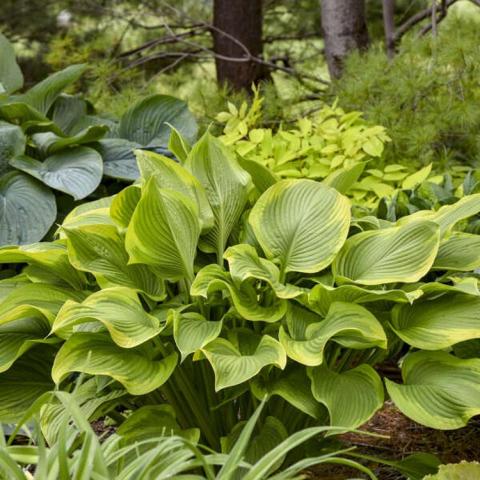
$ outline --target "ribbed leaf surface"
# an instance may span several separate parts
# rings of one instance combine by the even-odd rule
[[[462,232],[455,232],[449,237],[441,242],[436,259],[432,268],[457,271],[470,271],[480,267],[480,235],[476,235]]]

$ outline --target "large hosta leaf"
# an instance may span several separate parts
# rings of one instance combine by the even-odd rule
[[[249,219],[258,240],[267,257],[280,264],[282,272],[295,271],[309,273],[318,272],[329,265],[343,244],[347,236],[350,222],[350,208],[348,200],[333,189],[311,180],[284,180],[270,187],[259,199],[252,210]]]
[[[233,154],[217,139],[206,133],[196,144],[190,152],[185,165],[200,182],[204,188],[214,216],[214,227],[201,239],[200,247],[203,251],[217,254],[218,261],[220,261],[232,230],[239,220],[243,212],[247,201],[250,178],[249,174],[239,166]]]
[[[356,428],[364,423],[383,405],[384,397],[383,385],[379,376],[369,365],[360,365],[359,367],[340,373],[333,372],[324,366],[317,367],[310,369],[308,373],[312,381],[312,393],[316,399],[327,407],[330,415],[330,425],[341,426],[348,428]]]
[[[23,171],[33,176],[52,188],[66,193],[70,195],[76,200],[83,199],[95,190],[98,186],[101,180],[103,172],[102,160],[99,154],[93,149],[86,147],[77,147],[60,152],[49,157],[42,162],[26,156],[16,157],[11,163],[14,167]]]
[[[243,355],[240,350],[226,339],[218,338],[207,345],[202,350],[210,363],[215,373],[215,389],[218,390],[240,384],[255,376],[262,368],[268,365],[274,365],[281,369],[285,368],[286,362],[286,354],[281,344],[270,336],[266,335],[260,338],[255,350]]]
[[[279,338],[289,357],[298,362],[310,366],[315,366],[323,364],[323,352],[328,341],[332,340],[347,348],[362,349],[377,346],[381,348],[387,348],[387,338],[381,325],[372,313],[359,305],[342,302],[333,302],[330,307],[327,316],[323,321],[319,316],[317,321],[311,322],[312,314],[308,314],[310,318],[302,317],[302,309],[296,308],[288,313],[287,320],[289,335],[282,326],[279,332]],[[301,325],[302,321],[306,323]]]
[[[134,291],[125,287],[115,287],[97,291],[80,303],[70,301],[65,303],[59,312],[52,326],[52,333],[64,338],[71,336],[75,326],[87,322],[99,322],[106,327],[115,343],[124,348],[133,348],[158,335],[163,328],[157,318],[145,312],[142,305]]]
[[[46,234],[55,220],[57,212],[55,198],[52,192],[38,181],[20,172],[12,172],[0,177],[0,195],[2,199],[0,206],[0,245],[28,244],[40,241]]]
[[[194,276],[193,265],[200,229],[198,217],[198,207],[191,199],[180,193],[174,191],[159,188],[155,178],[151,178],[142,189],[142,196],[135,210],[127,230],[126,239],[126,248],[130,256],[130,263],[142,263],[153,265],[165,278],[174,280],[185,278],[192,280]]]
[[[140,148],[140,144],[123,139],[111,138],[101,139],[97,144],[95,148],[99,152],[103,159],[104,165],[104,174],[107,176],[127,181],[135,181],[140,175],[135,156],[134,150]]]
[[[123,229],[127,228],[137,205],[140,200],[142,191],[138,185],[130,185],[118,193],[113,199],[110,209],[110,216],[119,227]]]
[[[81,372],[93,375],[105,375],[113,378],[122,384],[130,394],[139,395],[151,392],[166,382],[175,368],[177,361],[177,354],[173,353],[162,360],[152,360],[143,349],[123,349],[114,344],[109,337],[98,333],[77,333],[69,338],[61,348],[56,357],[52,371],[52,378],[57,385],[65,376],[72,372]]]
[[[435,223],[428,221],[417,221],[398,227],[392,227],[379,230],[362,232],[349,238],[341,251],[334,261],[333,270],[336,277],[366,285],[377,285],[385,283],[402,282],[415,282],[421,279],[430,269],[437,253],[439,244],[439,228]]]
[[[16,58],[14,50],[11,44],[5,36],[0,33],[0,50],[2,53],[0,59],[0,94],[5,93],[11,93],[19,89],[23,86],[23,75],[16,61]]]
[[[388,392],[398,408],[406,415],[415,421],[431,428],[446,430],[459,428],[464,426],[472,416],[480,414],[480,359],[459,359],[445,352],[417,352],[409,355],[402,364],[403,385],[395,383],[387,379],[385,381]]]
[[[136,142],[144,146],[154,147],[161,146],[167,147],[171,129],[169,124],[177,128],[186,139],[192,143],[196,139],[197,131],[197,124],[186,103],[174,97],[163,95],[152,95],[140,101],[124,114],[120,121],[119,130],[120,137]]]
[[[68,135],[72,134],[77,124],[86,116],[89,109],[89,105],[87,101],[77,96],[65,94],[61,94],[55,101],[51,109],[50,116],[55,124],[59,126],[64,133]]]
[[[398,336],[407,343],[415,347],[426,350],[438,350],[449,347],[459,342],[480,337],[480,297],[461,294],[447,295],[429,301],[417,302],[412,305],[399,305],[394,308],[392,314],[392,327]]]
[[[455,232],[448,238],[441,242],[436,259],[432,268],[459,271],[470,271],[480,267],[480,235],[476,235],[462,232]]]
[[[68,241],[68,253],[71,264],[77,269],[95,274],[100,284],[104,286],[111,284],[129,287],[150,296],[155,299],[163,299],[165,295],[164,282],[155,275],[146,265],[136,264],[132,265],[128,264],[129,257],[124,245],[124,240],[118,232],[115,226],[109,225],[89,225],[76,228],[64,228]]]
[[[11,124],[6,122],[0,121],[0,174],[6,173],[4,172],[8,170],[9,161],[16,156],[23,154],[26,146],[26,138],[22,130],[19,126]]]
[[[268,304],[263,305],[259,303],[257,291],[251,283],[245,282],[238,287],[233,281],[229,273],[225,272],[220,266],[213,264],[205,267],[197,274],[191,288],[191,295],[196,296],[202,296],[207,299],[212,294],[219,291],[228,290],[236,310],[244,318],[253,321],[275,322],[281,319],[285,314],[287,305],[285,300],[281,299],[276,299]]]

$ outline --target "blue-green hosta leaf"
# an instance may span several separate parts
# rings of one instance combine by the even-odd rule
[[[114,178],[127,181],[133,181],[137,180],[140,174],[134,152],[134,150],[140,148],[140,144],[123,139],[117,138],[106,138],[101,140],[96,144],[95,149],[99,152],[103,159],[103,167],[105,175]]]
[[[52,378],[57,385],[71,372],[81,372],[91,375],[106,375],[120,382],[131,395],[143,395],[155,390],[166,382],[174,370],[177,363],[177,354],[173,353],[161,360],[152,360],[141,348],[133,349],[125,349],[113,344],[108,335],[104,335],[98,333],[77,333],[69,338],[58,352],[52,370]]]
[[[4,35],[0,33],[0,50],[2,54],[0,58],[0,94],[5,93],[9,94],[20,89],[23,85],[23,76],[19,66],[16,60],[15,52],[12,45]]]
[[[118,132],[120,137],[136,142],[143,146],[155,147],[168,145],[171,129],[170,125],[174,126],[191,144],[195,141],[197,133],[197,124],[186,103],[176,98],[166,95],[152,95],[142,100],[126,112],[121,119]]]
[[[280,272],[277,266],[270,261],[259,257],[257,252],[253,246],[246,244],[240,244],[228,248],[223,256],[229,262],[229,270],[232,278],[238,285],[250,278],[265,281],[271,286],[278,298],[288,299],[297,297],[307,292],[307,290],[292,284],[284,284],[280,282]]]
[[[266,306],[259,304],[257,292],[252,284],[245,282],[238,287],[233,281],[229,273],[224,271],[220,266],[213,264],[201,269],[196,276],[191,288],[191,295],[196,296],[201,296],[207,299],[212,293],[220,291],[226,290],[230,293],[231,299],[238,313],[244,318],[253,321],[275,322],[281,319],[285,315],[287,304],[285,300],[281,299],[276,299]]]
[[[135,153],[142,178],[147,181],[151,176],[155,176],[158,187],[176,191],[185,195],[198,205],[199,213],[202,229],[205,232],[212,228],[214,221],[212,210],[209,204],[205,190],[197,179],[187,170],[173,160],[159,154],[152,152],[137,150]]]
[[[140,441],[148,438],[164,436],[177,435],[185,438],[194,443],[199,442],[200,430],[196,428],[186,429],[182,429],[177,422],[175,412],[172,406],[164,404],[162,405],[149,405],[143,406],[133,412],[120,426],[117,431],[118,435],[124,438],[130,442]]]
[[[164,282],[155,275],[146,265],[138,264],[128,265],[129,257],[124,245],[124,240],[118,232],[115,226],[109,225],[91,225],[74,228],[64,228],[68,241],[68,255],[71,263],[76,269],[94,274],[102,287],[113,285],[125,286],[146,294],[152,298],[160,300],[165,297],[165,291]]]
[[[92,294],[81,303],[70,301],[65,303],[57,315],[52,327],[52,333],[63,338],[69,338],[75,330],[76,325],[89,322],[99,322],[105,326],[116,344],[124,348],[133,348],[158,335],[163,328],[157,318],[146,313],[135,292],[127,287],[114,287],[101,290]]]
[[[220,335],[222,328],[222,321],[209,321],[203,316],[194,312],[181,312],[174,310],[170,310],[173,317],[173,333],[176,345],[182,356],[182,361],[190,354],[196,352],[215,339]]]
[[[18,125],[14,125],[6,122],[0,121],[0,175],[8,171],[9,161],[16,156],[23,154],[26,146],[26,138],[22,130]],[[1,43],[1,36],[0,41]]]
[[[429,301],[417,302],[412,305],[398,305],[393,309],[391,325],[397,335],[407,343],[417,348],[428,350],[438,350],[449,347],[459,342],[476,338],[480,338],[480,297],[461,294],[447,295]]]
[[[61,94],[55,101],[51,109],[50,116],[55,124],[59,126],[63,133],[71,136],[77,124],[86,116],[89,109],[89,105],[87,101],[77,96],[65,94]]]
[[[212,366],[215,374],[215,387],[216,391],[242,383],[257,375],[262,368],[269,365],[274,365],[283,370],[286,365],[286,354],[281,344],[272,337],[265,335],[260,340],[255,350],[249,354],[242,355],[239,349],[227,340],[222,338],[217,338],[202,349],[203,352]]]
[[[139,185],[130,185],[114,196],[110,209],[110,216],[119,227],[123,229],[127,228],[137,205],[140,200],[142,191]]]
[[[460,463],[440,465],[438,469],[438,473],[425,476],[423,480],[471,480],[480,478],[480,463],[476,462],[471,462],[461,461]]]
[[[214,225],[207,234],[202,237],[199,246],[203,251],[217,254],[217,259],[220,261],[233,228],[240,219],[247,202],[250,182],[250,175],[240,167],[232,153],[223,145],[221,141],[213,137],[207,132],[195,145],[192,149],[185,164],[186,168],[196,177],[204,188],[214,216]]]
[[[364,423],[378,410],[382,407],[384,399],[384,391],[380,377],[370,365],[361,365],[353,369],[340,373],[329,370],[326,366],[322,366],[309,369],[308,373],[312,381],[312,393],[317,400],[326,406],[329,412],[331,425],[345,427],[350,429],[358,427]]]
[[[35,145],[44,156],[52,155],[68,147],[81,145],[94,142],[103,137],[108,130],[108,126],[97,125],[88,127],[85,129],[72,136],[63,137],[52,132],[46,132],[36,133],[32,135],[32,140]]]
[[[381,325],[372,313],[360,305],[342,302],[333,302],[330,307],[326,319],[305,325],[303,338],[298,335],[300,331],[297,323],[302,321],[296,314],[287,316],[287,322],[290,334],[281,326],[279,333],[279,339],[290,358],[304,365],[313,366],[321,365],[323,361],[323,352],[328,341],[332,340],[347,348],[360,349],[375,347],[386,348],[387,344],[386,335]]]
[[[318,272],[328,266],[342,246],[347,236],[350,222],[350,206],[348,200],[333,189],[311,180],[283,180],[270,187],[260,198],[252,209],[249,219],[255,234],[268,259],[279,263],[283,272],[294,271],[308,273]]]
[[[376,285],[397,282],[417,282],[429,271],[437,254],[439,243],[439,226],[429,221],[417,221],[398,227],[392,227],[379,230],[361,232],[349,238],[333,263],[333,271],[336,278],[344,279],[365,285]]]
[[[172,152],[178,161],[183,164],[186,160],[191,149],[189,143],[185,137],[173,126],[169,125],[171,128],[171,132],[169,140],[168,147],[169,151]]]
[[[20,156],[11,161],[11,165],[29,174],[43,182],[47,186],[66,193],[72,196],[76,201],[84,198],[94,191],[100,183],[103,172],[102,160],[99,154],[93,149],[86,147],[77,147],[60,152],[48,157],[42,162],[26,156]]]
[[[321,315],[325,316],[332,303],[337,301],[355,303],[361,304],[382,301],[386,301],[398,303],[410,303],[422,296],[423,292],[419,289],[408,292],[400,289],[386,290],[370,290],[354,285],[345,285],[338,287],[333,287],[322,284],[317,284],[311,290],[308,296],[308,303],[311,308]]]
[[[54,222],[57,212],[55,198],[52,192],[41,183],[27,175],[19,172],[12,172],[0,177],[0,196],[3,200],[0,204],[0,245],[28,244],[40,241],[46,234]]]
[[[143,263],[154,266],[161,275],[170,280],[176,280],[184,278],[193,279],[194,275],[193,266],[200,230],[197,205],[189,198],[182,194],[174,191],[159,188],[155,178],[151,178],[142,189],[142,196],[134,212],[126,233],[126,249],[130,256],[130,263]]]
[[[408,417],[421,424],[432,428],[444,430],[459,428],[465,426],[469,419],[475,415],[480,414],[480,359],[459,359],[445,352],[416,352],[407,356],[402,365],[403,384],[397,384],[387,379],[385,381],[388,393],[398,408]]]
[[[437,256],[432,268],[457,271],[472,271],[480,266],[480,235],[458,232],[454,232],[451,236],[441,242]]]

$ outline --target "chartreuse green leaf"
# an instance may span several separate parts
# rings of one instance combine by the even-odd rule
[[[185,163],[191,148],[187,139],[181,134],[182,133],[170,124],[171,130],[169,141],[168,144],[168,148],[175,156],[180,163]]]
[[[431,221],[416,221],[405,225],[377,230],[362,232],[349,238],[333,263],[333,272],[337,278],[365,285],[376,285],[397,282],[417,282],[430,270],[437,253],[439,244],[439,226]]]
[[[311,290],[308,296],[308,305],[322,316],[326,315],[331,304],[336,301],[362,304],[380,301],[388,301],[398,303],[410,303],[422,296],[423,292],[419,289],[408,292],[400,289],[386,290],[375,289],[371,290],[354,285],[343,285],[339,287],[332,287],[321,283],[314,286]]]
[[[351,370],[339,373],[330,370],[325,366],[315,367],[308,370],[308,374],[312,381],[312,392],[316,400],[327,406],[330,416],[330,425],[341,426],[349,429],[358,427],[364,423],[378,410],[382,407],[384,399],[383,385],[379,376],[371,366],[364,364]]]
[[[426,297],[436,296],[440,293],[464,293],[469,295],[480,296],[480,292],[478,288],[478,280],[474,277],[461,277],[457,278],[453,278],[453,285],[436,282],[430,282],[418,285],[418,289],[422,291]]]
[[[193,265],[200,231],[197,205],[189,198],[182,194],[174,191],[159,188],[155,178],[150,178],[142,189],[142,196],[135,210],[127,230],[126,239],[126,249],[130,256],[130,264],[142,263],[153,265],[162,276],[171,280],[176,280],[185,278],[194,279]]]
[[[203,316],[195,312],[180,312],[172,309],[170,312],[173,318],[173,333],[176,345],[182,356],[182,362],[189,354],[194,353],[215,339],[220,335],[222,328],[222,321],[209,321]]]
[[[451,236],[441,242],[436,259],[432,268],[439,269],[461,271],[470,271],[480,267],[480,235],[476,235],[462,232],[454,232]]]
[[[19,66],[16,60],[15,52],[12,45],[4,35],[0,33],[0,50],[3,54],[0,58],[0,94],[5,93],[9,94],[19,89],[23,86],[23,76]]]
[[[143,293],[155,299],[162,300],[165,296],[164,282],[151,271],[147,265],[138,264],[128,265],[129,257],[124,245],[124,240],[118,232],[115,226],[109,225],[89,225],[77,228],[64,228],[68,241],[68,253],[71,264],[76,268],[82,271],[93,273],[101,286],[117,285],[128,287]]]
[[[150,358],[145,350],[141,348],[133,349],[125,349],[113,344],[108,335],[97,333],[76,333],[67,340],[56,355],[52,371],[52,377],[55,383],[59,384],[65,376],[72,372],[81,372],[92,375],[106,375],[120,382],[131,395],[141,395],[151,392],[165,383],[173,372],[177,363],[177,354],[173,353],[161,360],[154,360]]]
[[[432,428],[444,430],[459,428],[465,426],[470,418],[480,413],[480,359],[459,359],[445,352],[426,352],[422,351],[413,353],[407,356],[402,365],[403,384],[397,384],[385,378],[387,391],[397,407],[408,417],[421,424]]]
[[[238,159],[240,166],[250,174],[253,182],[258,191],[261,193],[265,192],[269,187],[276,183],[279,179],[274,173],[265,166],[260,163],[253,160],[246,159],[240,156]]]
[[[364,162],[360,162],[355,164],[350,167],[343,167],[333,172],[326,177],[323,181],[324,184],[336,189],[339,192],[343,194],[347,193],[350,188],[355,184],[360,177],[364,170],[366,163]]]
[[[438,473],[425,476],[423,480],[472,480],[480,478],[480,463],[476,462],[471,462],[461,461],[460,463],[440,465],[438,469]]]
[[[215,387],[216,391],[243,383],[256,375],[264,366],[273,365],[284,370],[286,363],[286,354],[281,344],[277,340],[267,335],[263,335],[260,340],[256,339],[256,346],[254,349],[250,344],[247,349],[245,343],[240,341],[238,348],[226,339],[218,338],[213,341],[204,347],[202,351],[205,355],[212,366],[215,374]],[[248,350],[243,354],[240,349]]]
[[[136,207],[141,197],[141,188],[137,185],[130,185],[114,196],[110,209],[110,216],[119,227],[126,229],[129,224]]]
[[[240,244],[228,248],[223,256],[229,262],[229,270],[232,278],[238,285],[250,278],[265,281],[271,286],[278,298],[288,299],[297,297],[307,292],[307,290],[292,284],[282,284],[280,281],[280,272],[277,266],[270,261],[259,257],[257,252],[253,246],[246,244]]]
[[[233,281],[229,273],[224,271],[220,266],[213,264],[205,267],[199,271],[191,287],[191,295],[196,296],[201,296],[207,299],[212,294],[215,292],[226,290],[230,293],[231,299],[238,313],[247,320],[256,321],[275,322],[281,319],[285,314],[287,305],[285,300],[281,299],[276,299],[272,301],[267,305],[259,304],[257,291],[251,283],[245,282],[238,287]]]
[[[138,150],[136,152],[137,162],[143,179],[148,180],[151,176],[155,176],[155,180],[159,188],[174,190],[183,194],[192,200],[198,206],[201,223],[202,231],[206,232],[213,226],[214,220],[213,214],[209,204],[205,190],[200,183],[190,172],[173,160],[153,152]]]
[[[59,312],[52,326],[52,332],[63,338],[70,337],[76,325],[88,322],[99,322],[106,327],[115,343],[124,348],[133,348],[158,335],[163,328],[157,318],[146,313],[135,292],[127,287],[114,287],[101,290],[92,294],[81,303],[69,301],[65,303]]]
[[[277,183],[268,189],[259,199],[252,210],[249,219],[255,234],[267,257],[280,265],[280,270],[284,273],[292,271],[311,273],[317,272],[328,266],[342,246],[347,236],[350,222],[350,206],[348,200],[333,189],[311,180],[285,180]]]
[[[287,316],[288,334],[282,326],[279,332],[279,339],[290,358],[304,365],[313,366],[321,365],[323,361],[323,352],[328,341],[332,340],[347,348],[360,349],[372,347],[387,348],[387,338],[381,325],[372,313],[360,305],[342,302],[333,302],[324,321],[319,316],[317,321],[312,322],[312,314],[308,314],[309,318],[302,318],[302,310],[297,308]],[[300,325],[303,321],[305,325]]]
[[[407,343],[417,348],[428,350],[438,350],[449,347],[459,342],[480,337],[479,319],[480,315],[480,297],[462,294],[444,295],[428,301],[416,302],[412,305],[398,305],[393,309],[391,325],[397,335]]]
[[[194,146],[188,156],[185,166],[199,181],[204,188],[214,216],[214,226],[200,239],[199,248],[203,251],[217,254],[217,260],[221,259],[231,232],[243,213],[247,202],[250,183],[250,175],[239,166],[234,156],[222,143],[207,132]]]

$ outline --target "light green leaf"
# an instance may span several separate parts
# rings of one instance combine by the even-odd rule
[[[84,198],[94,191],[100,183],[103,172],[102,160],[99,154],[93,149],[86,147],[77,147],[60,152],[48,157],[42,162],[26,156],[17,157],[11,161],[11,165],[29,174],[43,182],[47,186],[66,193],[72,196],[76,201]]]
[[[68,241],[68,255],[71,263],[76,269],[94,274],[100,284],[104,287],[110,284],[129,287],[137,291],[142,292],[154,299],[160,300],[165,297],[165,289],[164,282],[156,276],[148,266],[140,264],[128,265],[129,257],[124,245],[124,240],[119,234],[115,226],[109,225],[91,225],[74,228],[64,228]]]
[[[480,477],[480,463],[476,462],[471,462],[461,461],[460,463],[454,464],[439,465],[438,473],[425,476],[423,480],[472,480]]]
[[[131,218],[140,199],[142,191],[139,185],[130,185],[114,196],[110,209],[110,216],[119,227],[126,229],[130,222]]]
[[[189,354],[194,353],[202,348],[210,342],[214,340],[220,335],[222,328],[222,321],[207,321],[204,316],[194,312],[181,312],[174,310],[170,310],[173,317],[173,333],[176,345],[181,354],[182,362]]]
[[[200,241],[199,248],[208,253],[216,253],[219,261],[222,256],[233,228],[238,222],[244,210],[247,200],[250,181],[250,175],[239,166],[233,154],[217,139],[213,137],[207,132],[195,145],[190,152],[185,165],[200,182],[204,188],[214,216],[214,226]]]
[[[274,365],[283,370],[286,364],[286,354],[281,344],[270,336],[264,335],[253,352],[247,355],[243,355],[233,344],[222,338],[218,338],[203,348],[202,351],[205,355],[212,366],[215,373],[215,387],[216,391],[242,383],[255,376],[264,367],[268,365]]]
[[[357,163],[350,167],[344,167],[332,172],[329,176],[324,179],[322,183],[336,189],[340,194],[346,194],[349,190],[357,181],[363,173],[365,166],[365,162]]]
[[[265,192],[268,188],[276,183],[279,179],[273,172],[260,163],[253,160],[242,158],[244,157],[238,157],[238,161],[241,167],[249,173],[255,186],[258,190],[261,193]]]
[[[186,160],[191,149],[191,147],[188,142],[183,136],[180,131],[170,125],[171,129],[171,133],[168,145],[168,149],[172,152],[180,163],[185,163]]]
[[[142,189],[142,196],[135,210],[127,230],[126,239],[126,249],[130,256],[130,263],[143,263],[155,266],[161,275],[170,280],[176,280],[184,278],[193,279],[194,275],[193,266],[200,229],[198,217],[198,208],[191,199],[180,193],[174,191],[159,188],[155,178],[151,178]]]
[[[333,372],[325,366],[316,367],[309,369],[308,373],[312,381],[312,393],[317,400],[326,406],[329,412],[331,425],[345,427],[349,429],[355,428],[365,423],[378,410],[382,407],[384,399],[383,385],[379,376],[371,366],[365,364],[350,370],[340,373]]]
[[[347,236],[350,222],[350,208],[348,200],[333,189],[311,180],[284,180],[270,187],[260,198],[252,209],[249,219],[257,239],[268,258],[279,263],[283,272],[294,271],[308,273],[318,272],[329,265],[343,244]]]
[[[437,254],[439,243],[439,228],[435,223],[427,221],[417,221],[401,226],[363,232],[357,234],[349,238],[335,260],[333,266],[334,275],[339,278],[366,285],[377,285],[385,283],[402,282],[415,282],[421,279],[430,269]]]
[[[15,53],[12,45],[4,35],[0,33],[0,50],[2,54],[0,58],[0,94],[5,93],[9,94],[23,87],[23,75],[17,63]]]
[[[437,256],[432,268],[457,271],[470,271],[480,267],[480,235],[476,235],[462,232],[455,232],[450,236],[441,242]]]
[[[480,359],[459,359],[445,352],[416,352],[407,356],[402,365],[403,384],[397,384],[385,378],[387,391],[397,407],[407,416],[417,422],[428,427],[443,430],[455,429],[465,426],[469,419],[475,415],[480,414]]]
[[[402,189],[411,189],[420,184],[426,180],[430,174],[432,169],[432,164],[430,164],[425,167],[410,175],[405,178],[402,183]]]
[[[308,323],[303,328],[298,324],[302,322],[301,309],[297,308],[287,316],[287,323],[290,334],[281,326],[279,333],[279,339],[290,358],[304,365],[313,366],[321,365],[323,361],[323,352],[328,341],[332,340],[345,347],[355,349],[363,349],[376,346],[385,349],[387,345],[387,338],[382,326],[371,312],[359,305],[341,302],[333,302],[330,307],[327,316],[323,321],[319,316],[317,321],[310,323],[312,319],[307,319]]]
[[[22,130],[19,126],[11,124],[6,122],[0,121],[0,174],[5,173],[8,169],[10,160],[16,156],[23,154],[26,146],[26,138]],[[1,43],[1,36],[0,38],[0,45]]]
[[[144,311],[143,307],[134,291],[125,287],[114,287],[112,288],[104,289],[92,294],[81,303],[69,301],[64,304],[53,323],[52,332],[62,338],[69,338],[75,330],[75,326],[88,322],[99,322],[105,326],[116,344],[124,348],[133,348],[158,335],[163,328],[158,319]]]
[[[56,356],[52,371],[52,377],[55,383],[59,384],[65,376],[72,372],[81,372],[92,375],[105,375],[111,377],[121,383],[131,395],[143,395],[156,389],[166,382],[174,370],[177,363],[177,354],[173,353],[162,360],[151,360],[142,349],[124,349],[116,346],[108,336],[98,333],[77,333],[69,338],[61,348]]]
[[[438,350],[449,347],[459,342],[476,338],[480,338],[479,320],[480,316],[480,297],[461,294],[447,295],[428,301],[416,302],[412,305],[398,305],[393,309],[391,325],[396,334],[407,343],[415,347],[426,350]]]
[[[0,245],[28,244],[40,241],[46,234],[54,222],[57,212],[55,198],[52,192],[41,183],[27,175],[19,172],[12,172],[0,177],[0,196],[3,200],[0,204]]]

